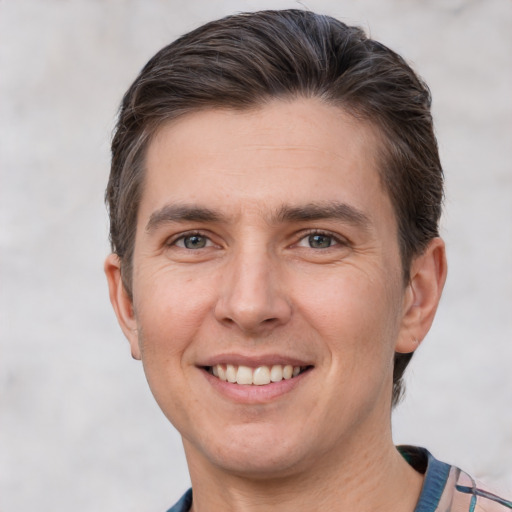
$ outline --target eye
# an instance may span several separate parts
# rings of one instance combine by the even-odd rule
[[[301,247],[305,247],[315,249],[326,249],[336,245],[339,245],[340,243],[339,239],[332,235],[328,233],[314,232],[302,238],[297,245]]]
[[[333,245],[333,238],[330,236],[322,234],[314,234],[308,236],[308,243],[311,248],[327,248]]]
[[[208,237],[207,237],[197,233],[183,236],[176,240],[173,244],[179,247],[192,250],[205,248],[206,247],[212,245],[212,244]]]

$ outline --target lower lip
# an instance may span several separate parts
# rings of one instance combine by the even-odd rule
[[[201,370],[205,377],[215,390],[225,397],[237,403],[254,404],[261,404],[273,401],[290,392],[302,382],[311,371],[311,368],[295,377],[288,379],[284,379],[278,382],[272,382],[266,385],[242,385],[221,380],[203,369]]]

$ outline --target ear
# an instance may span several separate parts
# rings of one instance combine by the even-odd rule
[[[423,253],[412,260],[410,272],[410,280],[404,295],[402,326],[395,350],[399,353],[409,353],[414,351],[427,334],[432,324],[441,296],[447,273],[447,268],[445,244],[441,238],[435,238],[429,244]]]
[[[119,258],[116,254],[111,254],[105,259],[104,269],[108,283],[110,300],[118,320],[120,326],[124,334],[130,343],[132,358],[140,360],[141,356],[139,344],[139,338],[136,319],[134,313],[133,303],[124,285],[121,275],[121,262]]]

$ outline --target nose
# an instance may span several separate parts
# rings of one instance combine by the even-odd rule
[[[284,280],[278,264],[269,252],[263,249],[257,250],[241,251],[231,259],[224,272],[217,303],[215,307],[215,315],[217,320],[227,326],[235,326],[245,334],[252,335],[264,335],[285,324],[290,320],[292,313],[292,308],[287,296],[287,292]]]

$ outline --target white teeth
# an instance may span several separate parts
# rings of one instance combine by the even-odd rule
[[[270,371],[268,367],[266,366],[262,366],[255,369],[253,375],[253,384],[258,385],[265,385],[270,383],[271,382],[270,375]]]
[[[226,370],[226,377],[228,382],[234,383],[236,382],[237,372],[236,368],[233,365],[229,365],[228,363]]]
[[[218,373],[218,377],[223,381],[227,381],[227,377],[225,368],[221,365],[216,365],[212,368],[217,368]],[[215,371],[214,374],[215,376]]]
[[[238,366],[229,364],[225,365],[219,364],[211,367],[211,373],[223,381],[227,381],[231,383],[236,383],[240,385],[256,385],[260,386],[269,384],[273,382],[279,382],[284,379],[287,380],[298,376],[301,372],[301,366],[284,365],[262,366],[255,368],[242,365]]]
[[[273,365],[271,369],[270,374],[270,378],[272,382],[278,382],[282,380],[283,378],[283,370],[281,365]]]
[[[242,365],[238,367],[236,378],[237,385],[238,384],[243,384],[247,385],[252,384],[253,378],[253,373],[250,367],[242,366]]]

